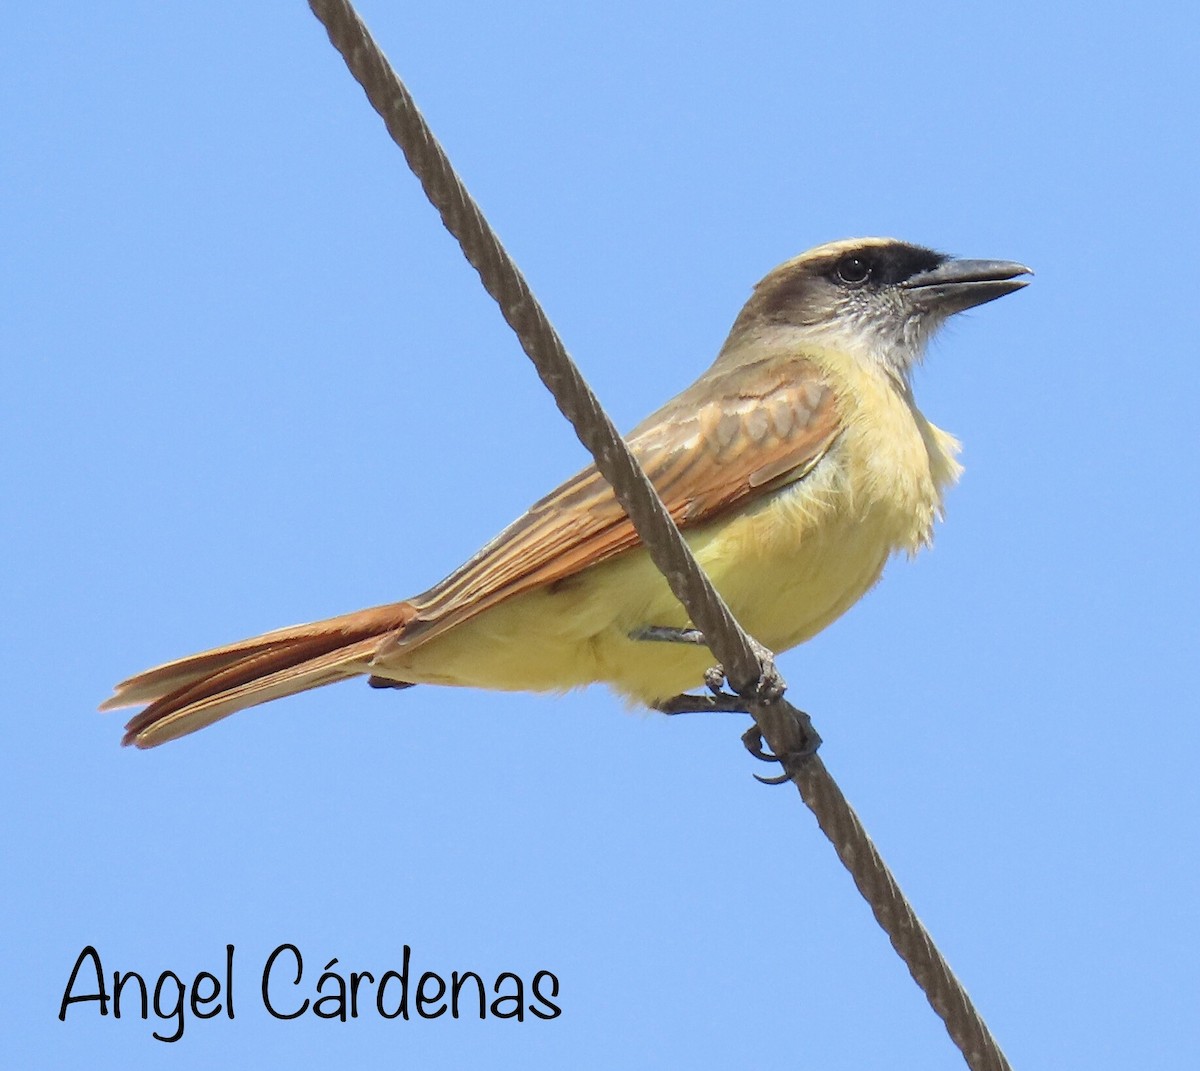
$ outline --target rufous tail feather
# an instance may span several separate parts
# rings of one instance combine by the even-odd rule
[[[149,748],[197,730],[242,709],[370,671],[369,664],[381,641],[403,630],[417,612],[410,603],[395,603],[317,622],[277,630],[158,666],[122,681],[99,709],[108,710],[145,703],[149,704],[127,723],[123,744]]]

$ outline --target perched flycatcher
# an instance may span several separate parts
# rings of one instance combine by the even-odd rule
[[[716,588],[750,634],[776,652],[804,642],[841,615],[877,581],[890,555],[929,544],[945,490],[959,475],[957,440],[927,421],[914,403],[909,376],[932,334],[951,315],[1020,289],[1030,269],[1012,262],[956,259],[897,240],[873,238],[827,243],[780,265],[756,286],[715,361],[697,381],[635,428],[627,440]],[[101,709],[147,704],[128,724],[125,741],[145,749],[194,731],[240,709],[347,678],[367,675],[375,685],[439,684],[510,690],[558,691],[601,681],[636,703],[652,705],[700,684],[713,656],[689,638],[687,616],[646,553],[605,480],[589,467],[546,496],[449,577],[412,599],[272,632],[155,667],[122,682]]]

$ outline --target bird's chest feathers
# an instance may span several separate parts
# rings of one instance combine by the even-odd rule
[[[786,647],[807,638],[841,614],[877,580],[888,557],[896,551],[914,552],[930,540],[935,520],[940,516],[943,490],[958,476],[955,440],[926,422],[907,397],[886,382],[853,384],[844,393],[845,429],[828,453],[806,477],[770,495],[754,507],[689,539],[701,562],[742,621],[769,646]]]
[[[877,529],[892,549],[913,553],[931,541],[935,522],[942,516],[944,490],[956,481],[962,469],[956,459],[960,446],[954,438],[928,422],[916,407],[910,391],[884,376],[858,370],[846,376],[841,393],[847,416],[838,459],[844,475],[849,513],[860,524]]]

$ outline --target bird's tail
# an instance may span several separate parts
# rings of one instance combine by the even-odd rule
[[[285,628],[173,661],[132,676],[115,687],[113,696],[101,705],[101,711],[147,703],[127,724],[123,743],[146,749],[195,731],[241,709],[371,671],[368,664],[382,641],[402,631],[417,613],[410,603],[402,602],[365,610],[317,622]]]

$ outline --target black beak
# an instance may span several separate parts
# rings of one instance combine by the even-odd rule
[[[1027,285],[1028,281],[1017,276],[1033,274],[1030,268],[1015,262],[949,259],[934,269],[913,276],[901,284],[910,294],[911,300],[920,307],[946,316],[977,306],[1013,292]]]

